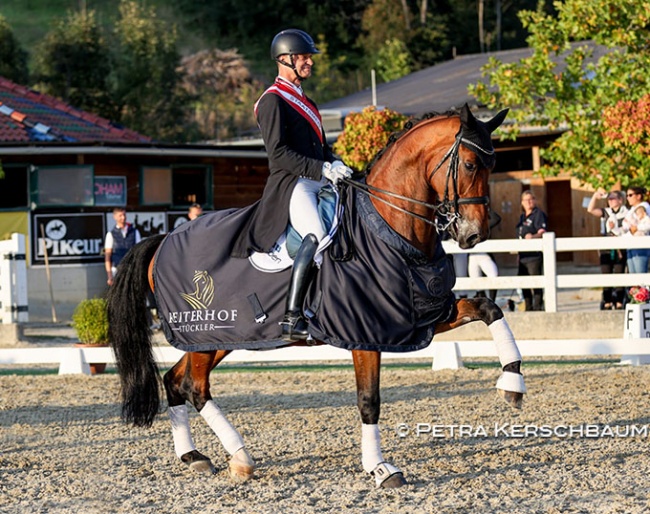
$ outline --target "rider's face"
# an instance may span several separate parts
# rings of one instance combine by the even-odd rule
[[[294,65],[299,74],[301,78],[305,79],[310,77],[312,73],[312,68],[314,63],[312,58],[312,54],[293,54]]]

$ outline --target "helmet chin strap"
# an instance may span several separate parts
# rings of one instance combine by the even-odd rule
[[[298,80],[302,82],[302,81],[306,80],[306,77],[303,77],[299,75],[298,71],[295,66],[294,60],[294,56],[290,54],[291,64],[285,62],[280,59],[276,59],[277,62],[293,70],[295,75]]]

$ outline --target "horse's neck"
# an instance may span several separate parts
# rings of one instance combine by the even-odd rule
[[[368,184],[380,189],[422,202],[431,204],[435,199],[435,194],[426,182],[424,170],[418,170],[417,166],[419,159],[412,155],[408,158],[402,157],[403,152],[392,152],[381,164],[383,166],[376,167],[368,178]],[[412,202],[390,197],[377,192],[377,196],[389,202],[391,206],[377,199],[371,199],[378,213],[391,227],[395,231],[413,246],[431,258],[436,247],[437,233],[433,226],[394,207],[398,207],[428,219],[433,219],[433,214],[430,209]]]
[[[436,193],[427,182],[427,174],[426,163],[432,160],[429,154],[433,152],[440,153],[436,148],[443,148],[439,142],[443,139],[428,127],[422,127],[418,135],[429,142],[425,144],[415,145],[407,138],[416,136],[415,132],[406,135],[403,140],[398,140],[394,146],[387,151],[375,165],[367,180],[369,185],[412,199],[431,204],[436,201]],[[390,206],[380,200],[372,199],[373,204],[380,215],[395,231],[416,248],[431,258],[435,250],[438,235],[434,226]],[[377,195],[398,207],[433,221],[434,217],[431,209],[415,203],[388,197],[377,192]],[[419,130],[416,126],[413,131]]]

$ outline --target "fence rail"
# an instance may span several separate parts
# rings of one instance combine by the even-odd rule
[[[631,286],[639,284],[650,284],[650,274],[557,274],[556,252],[616,249],[650,248],[650,236],[634,237],[556,238],[554,233],[544,233],[542,239],[522,240],[511,239],[486,241],[469,250],[460,250],[456,244],[448,242],[443,243],[448,253],[514,253],[522,251],[542,251],[544,255],[543,275],[522,277],[508,276],[457,279],[456,290],[490,289],[543,288],[545,293],[546,312],[557,312],[557,290],[565,288]],[[623,338],[619,339],[559,339],[517,340],[523,357],[609,355],[624,355],[620,362],[634,364],[650,363],[650,340],[646,338]],[[60,347],[0,349],[0,364],[58,364],[60,373],[90,373],[88,363],[93,362],[115,363],[114,356],[110,348],[77,348],[70,346]],[[461,357],[497,357],[493,341],[460,341],[456,342],[435,342],[425,349],[417,352],[401,353],[383,353],[383,359],[402,359],[433,358],[434,369],[443,369],[451,361],[459,362]],[[303,348],[297,347],[279,349],[271,352],[239,351],[227,356],[227,362],[315,361],[350,360],[350,352],[329,346]],[[183,352],[170,346],[155,347],[154,356],[158,363],[172,363],[181,358]]]
[[[650,284],[650,273],[630,274],[557,274],[557,252],[617,249],[650,249],[650,236],[636,237],[586,237],[556,238],[554,232],[546,232],[541,239],[529,239],[525,240],[511,239],[486,241],[469,250],[461,250],[455,242],[449,241],[442,242],[446,252],[450,254],[465,253],[512,253],[538,251],[543,252],[543,274],[538,276],[509,276],[469,278],[465,277],[458,277],[454,290],[539,288],[544,290],[545,312],[557,312],[557,293],[559,289],[594,287],[629,287],[642,284]]]

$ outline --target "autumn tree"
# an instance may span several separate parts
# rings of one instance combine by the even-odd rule
[[[521,21],[530,33],[528,40],[532,55],[516,63],[506,64],[492,58],[483,71],[489,83],[478,83],[469,89],[479,101],[493,108],[506,106],[514,108],[509,118],[517,121],[509,136],[514,138],[523,125],[543,126],[551,130],[561,130],[563,134],[541,153],[547,164],[541,170],[543,175],[555,175],[564,171],[584,183],[607,187],[619,182],[623,185],[650,183],[650,155],[642,149],[648,142],[647,128],[632,137],[628,137],[642,121],[650,88],[650,48],[647,35],[650,27],[650,15],[645,4],[632,0],[566,0],[554,3],[557,13],[554,17],[540,10],[520,12]]]

